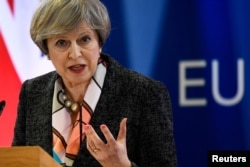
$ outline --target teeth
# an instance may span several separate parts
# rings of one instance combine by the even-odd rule
[[[78,66],[74,66],[71,68],[76,69],[80,69],[81,67],[81,65],[76,65]]]

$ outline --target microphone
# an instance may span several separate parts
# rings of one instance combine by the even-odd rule
[[[0,102],[0,117],[6,104],[6,102],[4,100]]]

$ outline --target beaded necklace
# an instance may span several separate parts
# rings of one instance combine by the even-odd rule
[[[64,106],[74,113],[78,112],[80,110],[81,104],[77,102],[72,102],[63,91],[62,94],[63,92],[62,99],[63,97],[63,102]]]

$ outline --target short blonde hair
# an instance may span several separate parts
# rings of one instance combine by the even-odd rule
[[[35,12],[31,22],[30,33],[32,39],[35,43],[41,50],[44,54],[48,54],[47,42],[45,41],[50,37],[56,35],[65,33],[70,31],[76,28],[82,21],[86,21],[86,22],[92,29],[96,31],[99,38],[99,43],[102,47],[106,40],[109,35],[111,27],[109,15],[107,10],[105,6],[98,0],[43,0],[40,5]]]

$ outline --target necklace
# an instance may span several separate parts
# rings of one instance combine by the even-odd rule
[[[81,104],[80,106],[80,104],[76,102],[72,102],[67,96],[64,92],[62,97],[64,101],[64,106],[69,109],[73,112],[75,113],[79,111],[80,109]]]

